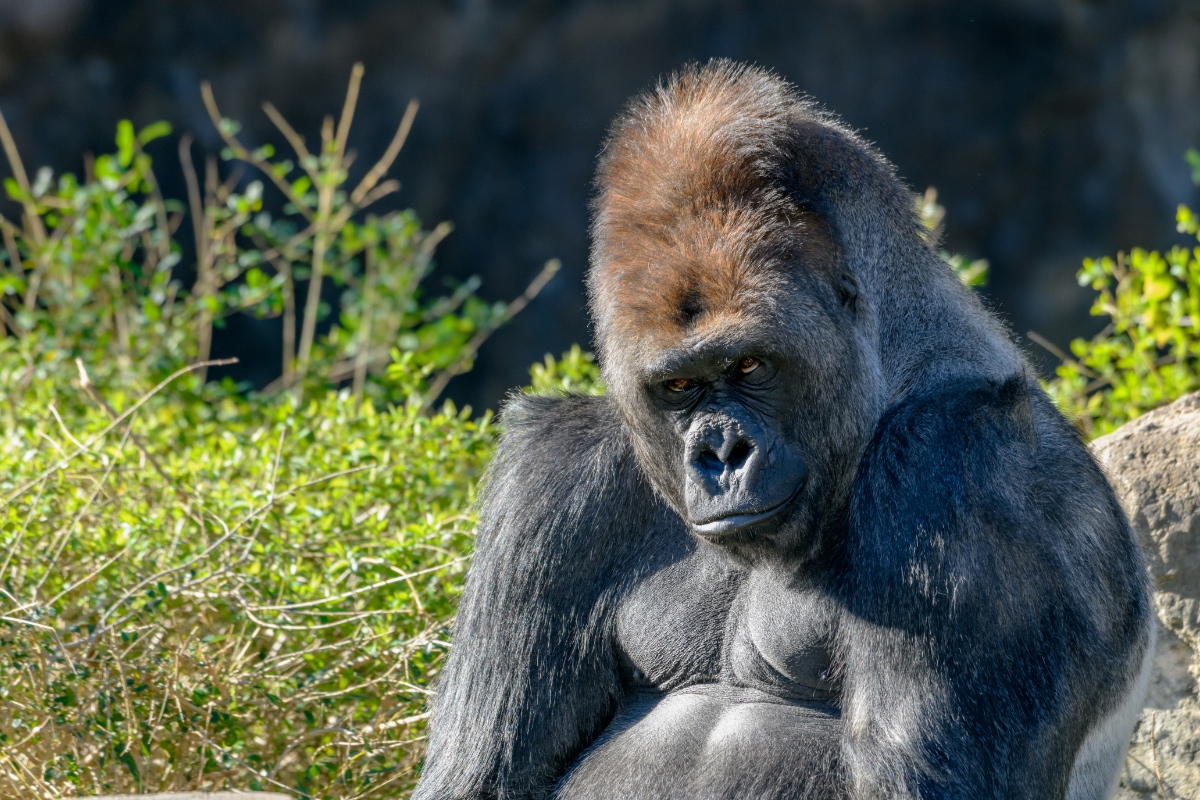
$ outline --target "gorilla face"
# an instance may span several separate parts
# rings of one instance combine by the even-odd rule
[[[786,407],[786,368],[775,359],[751,354],[752,350],[729,353],[701,351],[648,387],[658,406],[671,416],[678,434],[680,470],[682,478],[685,520],[695,532],[711,540],[751,529],[767,532],[777,529],[805,485],[809,470],[799,442],[786,435],[779,422]]]
[[[772,365],[755,356],[744,356],[714,375],[710,367],[704,394],[684,436],[685,498],[688,520],[693,529],[704,536],[718,536],[754,525],[761,526],[782,515],[799,494],[807,476],[807,467],[798,447],[780,434],[771,414],[762,411],[778,404],[778,386],[771,383]],[[696,379],[684,378],[667,382],[668,392],[685,392]]]
[[[737,315],[699,316],[680,339],[652,353],[641,372],[640,391],[623,393],[643,466],[662,494],[670,500],[688,527],[703,539],[745,554],[763,549],[801,554],[816,547],[821,524],[836,509],[870,429],[873,404],[862,380],[864,358],[854,334],[857,294],[848,275],[834,283],[824,275],[799,269],[778,282],[774,302],[755,309],[742,304]],[[783,332],[805,331],[803,338]]]

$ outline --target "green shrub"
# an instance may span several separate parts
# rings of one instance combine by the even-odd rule
[[[168,387],[137,408],[133,396],[114,388],[104,393],[121,423],[61,379],[31,381],[21,405],[5,417],[0,452],[0,544],[0,796],[15,798],[110,791],[200,788],[283,788],[314,797],[392,796],[411,784],[420,752],[428,679],[443,654],[470,543],[472,490],[492,449],[489,418],[475,421],[449,406],[427,415],[416,402],[378,412],[342,391],[300,403],[292,398],[262,406],[232,397],[206,404]],[[3,380],[18,380],[21,363],[0,359]],[[58,420],[57,405],[84,407]]]
[[[546,354],[542,363],[536,363],[530,368],[531,384],[528,389],[534,393],[543,394],[566,393],[594,395],[605,394],[606,388],[600,374],[600,370],[593,354],[583,351],[577,343],[568,351],[556,359],[550,354]]]
[[[1176,246],[1166,253],[1135,248],[1128,254],[1085,260],[1078,281],[1098,292],[1091,314],[1110,318],[1104,329],[1091,339],[1076,339],[1070,344],[1071,355],[1056,351],[1063,361],[1047,388],[1063,410],[1075,419],[1088,437],[1105,434],[1143,413],[1200,388],[1200,247]],[[1183,204],[1177,210],[1177,230],[1200,238],[1200,217]],[[1189,151],[1194,182],[1200,183],[1200,153]]]
[[[298,152],[295,164],[240,145],[236,124],[220,117],[207,86],[203,94],[233,158],[249,162],[283,195],[283,215],[267,214],[259,182],[237,188],[211,163],[202,182],[194,176],[187,137],[180,145],[191,197],[186,205],[161,197],[144,145],[168,129],[119,125],[116,153],[98,157],[82,179],[42,171],[30,182],[0,117],[0,140],[14,172],[5,189],[21,206],[21,220],[0,219],[0,382],[8,400],[0,409],[0,798],[71,796],[100,792],[276,788],[307,798],[395,797],[411,787],[420,758],[429,682],[444,653],[472,539],[474,487],[493,448],[493,425],[437,399],[449,378],[468,368],[485,336],[522,308],[554,272],[554,263],[513,303],[487,304],[475,296],[475,280],[438,299],[423,293],[435,246],[448,227],[425,231],[410,211],[370,217],[363,208],[396,187],[384,175],[412,122],[412,106],[383,160],[356,186],[347,185],[345,142],[361,72],[357,67],[341,122],[327,124],[314,154],[270,107],[268,111]],[[207,380],[212,329],[235,312],[283,318],[282,378],[259,394]],[[189,286],[181,283],[179,231],[187,207],[198,260]],[[335,308],[324,308],[318,284],[327,278],[342,288]],[[329,334],[317,337],[317,322],[332,317]]]

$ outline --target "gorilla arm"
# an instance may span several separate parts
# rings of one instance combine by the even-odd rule
[[[1003,384],[969,379],[907,399],[884,416],[860,468],[850,514],[841,588],[847,613],[840,634],[844,663],[843,754],[853,798],[1063,798],[1070,780],[1072,764],[1092,722],[1117,706],[1132,685],[1144,650],[1148,597],[1140,560],[1114,496],[1081,442],[1032,381],[1015,377]]]
[[[497,797],[530,798],[547,796],[572,759],[597,735],[614,713],[620,688],[610,618],[622,576],[635,572],[629,550],[644,538],[660,506],[638,472],[615,409],[607,398],[525,397],[512,399],[503,412],[504,435],[483,490],[477,547],[457,619],[454,645],[438,685],[427,758],[414,800]]]

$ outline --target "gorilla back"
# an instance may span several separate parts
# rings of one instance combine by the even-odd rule
[[[515,399],[503,410],[505,433],[482,495],[478,544],[431,722],[428,754],[416,798],[1103,798],[1110,795],[1140,703],[1154,630],[1147,579],[1137,544],[1108,484],[1069,424],[1055,410],[1006,334],[936,254],[915,217],[913,198],[873,148],[769,73],[720,61],[682,71],[634,102],[614,125],[598,166],[589,290],[608,396]]]

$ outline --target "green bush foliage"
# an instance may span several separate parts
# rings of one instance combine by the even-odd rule
[[[530,368],[531,382],[529,391],[539,394],[575,394],[600,395],[605,393],[606,388],[600,374],[600,370],[593,354],[582,350],[577,344],[557,359],[550,354],[546,354],[542,363],[536,363]]]
[[[185,204],[161,196],[145,145],[170,130],[119,125],[115,152],[96,158],[82,178],[41,171],[30,182],[1,117],[0,141],[14,173],[4,186],[21,211],[0,225],[0,427],[0,798],[220,788],[285,790],[300,797],[354,798],[402,796],[416,779],[429,687],[444,652],[470,548],[475,485],[493,448],[493,424],[437,400],[450,377],[468,368],[483,338],[523,306],[556,269],[551,263],[523,296],[510,303],[484,304],[471,281],[441,298],[424,293],[435,245],[449,228],[423,229],[411,211],[372,216],[363,209],[396,186],[385,175],[412,121],[412,106],[383,159],[354,186],[348,184],[346,140],[361,71],[356,68],[341,121],[326,123],[314,154],[269,105],[267,110],[297,153],[293,161],[244,147],[205,86],[204,96],[232,158],[256,168],[263,182],[242,182],[210,161],[203,181],[195,176],[187,136],[180,147],[191,196]],[[259,394],[207,379],[212,329],[234,312],[282,317],[281,379]],[[317,286],[323,278],[340,286],[337,305],[328,309]],[[197,263],[181,266],[183,235],[192,235]],[[279,191],[283,213],[268,214],[264,194]]]
[[[1091,339],[1076,339],[1070,345],[1071,354],[1059,353],[1062,363],[1047,387],[1064,412],[1074,417],[1087,437],[1103,435],[1143,413],[1200,388],[1200,247],[1175,246],[1165,253],[1134,248],[1129,253],[1085,261],[1078,280],[1098,292],[1091,314],[1110,319],[1104,329]],[[1176,217],[1178,231],[1200,238],[1200,218],[1188,206],[1180,204]],[[1193,150],[1188,155],[1194,181],[1200,185],[1200,153]]]
[[[474,420],[448,406],[428,414],[415,402],[378,411],[341,391],[301,402],[289,396],[269,405],[228,397],[212,403],[171,384],[144,402],[115,387],[100,391],[116,418],[61,376],[34,379],[0,424],[0,749],[0,796],[13,798],[200,788],[287,789],[300,796],[345,798],[395,796],[412,783],[420,749],[428,680],[442,656],[472,540],[470,509],[475,484],[492,450],[489,418]],[[0,379],[9,385],[22,379],[23,362],[0,356]]]

